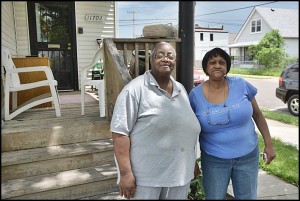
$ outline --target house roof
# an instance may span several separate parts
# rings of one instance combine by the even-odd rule
[[[250,14],[238,34],[234,41],[236,41],[244,30],[249,20],[251,20],[255,12],[257,12],[270,27],[272,29],[278,29],[280,34],[284,38],[299,38],[299,11],[296,9],[285,9],[279,8],[259,7],[255,7]]]
[[[228,42],[229,46],[230,45],[234,43],[234,40],[237,35],[238,34],[233,33],[229,33]]]
[[[256,10],[270,27],[273,29],[278,29],[280,32],[281,36],[285,38],[294,37],[296,38],[299,37],[299,11],[296,9],[283,9],[275,8],[259,7],[255,7]]]

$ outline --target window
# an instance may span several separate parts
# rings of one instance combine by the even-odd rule
[[[200,41],[203,41],[203,33],[200,33]]]
[[[213,34],[210,34],[210,41],[213,41]]]
[[[261,19],[255,19],[257,20],[252,20],[251,23],[251,33],[261,32]]]
[[[296,64],[288,70],[286,78],[287,77],[289,77],[289,79],[294,80],[298,80],[299,78],[298,79],[299,73],[299,68],[298,63],[294,63]]]

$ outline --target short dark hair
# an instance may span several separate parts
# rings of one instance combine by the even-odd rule
[[[202,62],[202,66],[203,70],[204,71],[206,75],[208,75],[207,72],[207,64],[209,59],[214,58],[212,57],[220,56],[224,59],[225,59],[227,67],[227,74],[230,70],[231,64],[231,58],[228,54],[227,52],[220,48],[215,48],[207,52],[203,58]]]

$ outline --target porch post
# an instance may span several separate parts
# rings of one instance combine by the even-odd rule
[[[179,25],[178,34],[181,42],[177,51],[179,61],[176,69],[177,73],[177,80],[183,84],[188,93],[190,92],[193,87],[193,79],[194,57],[194,47],[195,49],[194,40],[194,15],[195,1],[179,1]]]

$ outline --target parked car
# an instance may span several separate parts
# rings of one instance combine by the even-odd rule
[[[286,66],[284,70],[282,72],[279,78],[279,85],[276,89],[276,97],[280,99],[285,103],[287,103],[288,109],[291,114],[295,116],[299,116],[299,62],[297,61]]]
[[[194,74],[193,72],[194,82],[194,87],[198,86],[200,84],[203,82],[204,82],[204,77],[202,75],[201,70],[195,69],[194,67]]]

